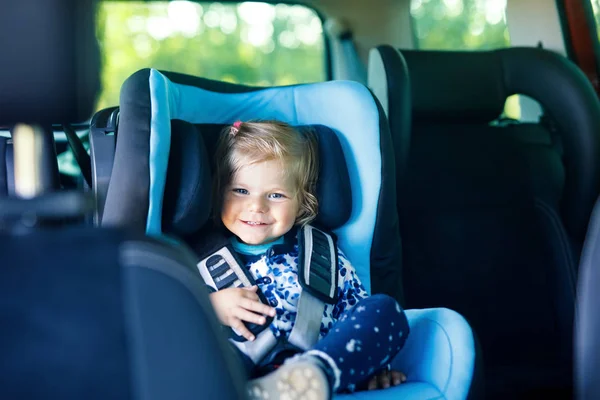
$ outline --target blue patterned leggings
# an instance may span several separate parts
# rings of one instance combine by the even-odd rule
[[[338,391],[346,389],[353,391],[356,385],[368,379],[375,373],[386,367],[402,348],[409,333],[409,325],[404,312],[394,299],[387,295],[377,294],[361,300],[349,311],[344,312],[325,337],[315,344],[314,350],[324,353],[334,361],[340,371]]]
[[[337,391],[354,391],[357,385],[367,380],[374,374],[387,366],[402,348],[409,333],[409,325],[404,312],[394,299],[387,295],[377,294],[361,300],[351,309],[343,313],[325,337],[318,341],[314,347],[308,352],[324,358],[328,358],[335,363],[334,370],[330,372],[335,376],[338,382]],[[240,357],[250,378],[255,365],[235,347],[233,347]]]

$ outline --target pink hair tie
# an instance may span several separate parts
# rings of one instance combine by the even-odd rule
[[[230,129],[230,135],[235,136],[238,132],[241,126],[242,122],[238,120],[239,121],[234,122],[231,128]]]

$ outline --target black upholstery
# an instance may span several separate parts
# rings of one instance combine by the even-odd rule
[[[164,199],[162,219],[166,232],[185,235],[196,231],[202,226],[208,217],[212,190],[210,175],[206,172],[210,170],[209,161],[204,142],[196,127],[183,121],[172,121],[171,151],[169,157],[169,167],[167,173],[167,180]]]
[[[244,397],[235,361],[228,357],[225,340],[218,335],[219,327],[199,277],[193,271],[193,257],[181,249],[114,230],[80,229],[45,230],[20,236],[0,235],[0,248],[3,255],[3,267],[0,271],[0,318],[3,328],[0,391],[0,398],[121,399],[167,399],[214,398],[239,399]]]
[[[415,125],[439,122],[444,124],[461,123],[488,123],[501,115],[505,99],[512,94],[524,94],[539,102],[558,127],[561,143],[564,148],[565,186],[560,212],[568,232],[579,242],[583,242],[590,213],[600,188],[600,107],[593,88],[583,73],[573,64],[561,56],[545,50],[530,48],[511,48],[487,52],[440,52],[402,51],[403,55],[408,63],[412,87]]]
[[[352,204],[351,189],[347,166],[341,146],[336,134],[330,128],[320,125],[300,127],[300,131],[307,130],[311,130],[317,139],[319,152],[319,170],[318,174],[319,178],[316,190],[319,203],[319,213],[315,221],[316,224],[330,230],[334,229],[341,226],[349,219],[352,209]]]
[[[61,187],[51,124],[56,123],[85,121],[91,115],[100,80],[98,72],[99,52],[94,31],[89,28],[95,25],[95,4],[90,1],[64,0],[39,1],[35,0],[24,0],[0,6],[0,47],[4,61],[0,67],[0,126],[3,130],[17,123],[39,123],[45,131],[43,138],[43,166],[40,170],[44,174],[45,190],[55,190]],[[0,194],[14,195],[14,177],[11,139],[0,138],[0,186]]]
[[[600,187],[600,105],[590,84],[576,67],[558,55],[543,50],[515,48],[486,52],[397,51],[387,45],[378,49],[386,67],[390,108],[403,97],[394,95],[394,79],[405,83],[406,73],[389,70],[386,59],[404,57],[408,66],[414,110],[411,149],[405,182],[398,190],[400,222],[404,248],[404,284],[407,307],[412,308],[446,306],[457,310],[468,318],[481,339],[487,378],[486,393],[502,398],[529,397],[543,386],[557,396],[570,387],[571,343],[577,254],[582,242],[592,205]],[[500,117],[506,97],[516,93],[528,95],[541,103],[557,129],[546,124],[490,123]],[[393,126],[394,117],[390,115],[392,138],[402,137],[403,127]]]
[[[575,342],[576,400],[591,400],[600,398],[600,381],[597,374],[600,369],[600,314],[598,310],[600,291],[600,241],[600,198],[592,215],[581,261],[578,290],[578,307]]]
[[[99,53],[94,30],[89,28],[95,26],[95,8],[92,1],[62,0],[41,1],[33,0],[21,0],[4,5],[0,14],[0,47],[4,61],[0,67],[0,121],[4,124],[34,121],[41,124],[47,123],[78,122],[87,120],[92,113],[95,99],[100,82],[98,73]]]
[[[92,190],[96,203],[94,219],[94,224],[99,226],[102,219],[114,159],[115,143],[115,136],[117,133],[117,127],[119,111],[117,106],[101,110],[93,116],[90,122],[89,142],[90,148],[90,157],[92,173]]]

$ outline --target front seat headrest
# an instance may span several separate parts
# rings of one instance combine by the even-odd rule
[[[2,49],[2,62],[0,66],[0,125],[10,125],[20,122],[45,124],[67,122],[78,122],[87,120],[92,114],[95,100],[99,86],[99,50],[95,35],[95,1],[87,0],[19,0],[2,7],[0,15],[0,49]]]

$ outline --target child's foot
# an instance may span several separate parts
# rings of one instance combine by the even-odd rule
[[[250,381],[248,385],[249,399],[290,400],[326,400],[330,399],[330,385],[326,373],[317,364],[307,360],[299,360],[296,362],[285,364],[266,376]]]

